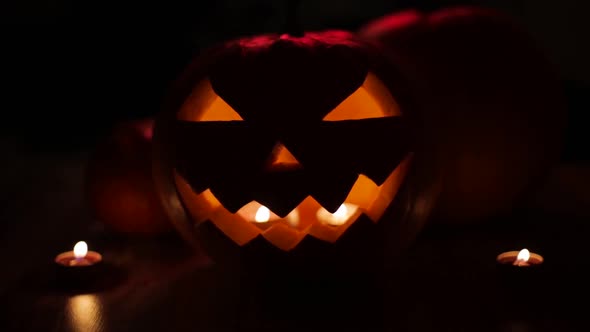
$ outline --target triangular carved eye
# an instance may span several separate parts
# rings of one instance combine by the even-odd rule
[[[206,79],[199,84],[193,91],[181,108],[177,116],[179,120],[204,122],[209,121],[243,121],[243,118],[229,105],[213,91],[210,81]]]
[[[401,112],[398,105],[382,82],[373,74],[369,72],[362,86],[357,89],[353,94],[348,97],[333,110],[324,117],[322,121],[333,121],[354,120],[399,116]]]
[[[199,120],[200,121],[243,121],[242,117],[222,99],[218,96],[204,112]]]

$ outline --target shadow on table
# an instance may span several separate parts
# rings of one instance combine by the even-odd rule
[[[26,273],[13,290],[24,293],[29,293],[37,295],[73,295],[95,293],[103,292],[111,290],[125,283],[128,278],[128,274],[125,270],[118,266],[106,263],[101,266],[90,275],[83,273],[75,273],[78,271],[68,271],[72,274],[64,273],[57,265],[48,265]]]
[[[384,297],[383,285],[370,276],[360,275],[335,276],[331,279],[320,276],[316,279],[277,273],[273,275],[267,275],[265,280],[254,280],[249,276],[243,277],[241,281],[237,317],[237,331],[359,331],[379,331],[384,330]]]

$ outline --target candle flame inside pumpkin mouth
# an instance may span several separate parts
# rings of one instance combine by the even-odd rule
[[[270,219],[270,211],[267,207],[263,206],[261,206],[256,210],[254,221],[258,223],[265,223],[269,221]]]
[[[268,216],[265,209],[260,210],[261,204],[253,201],[245,205],[235,213],[231,213],[226,209],[209,189],[197,194],[178,172],[174,171],[174,177],[181,199],[191,215],[193,221],[197,224],[209,220],[227,236],[239,245],[244,245],[260,235],[277,247],[286,251],[293,249],[307,234],[324,241],[333,243],[363,214],[367,215],[373,222],[377,222],[395,197],[400,186],[406,174],[413,155],[409,154],[390,174],[382,185],[378,186],[369,178],[361,174],[357,179],[344,202],[349,207],[358,207],[353,213],[348,213],[348,218],[337,223],[327,223],[320,220],[318,211],[325,209],[312,196],[308,196],[294,209],[286,217],[281,218],[272,212],[272,207],[268,208]],[[337,212],[336,217],[344,211]]]

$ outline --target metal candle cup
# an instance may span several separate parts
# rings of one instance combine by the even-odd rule
[[[74,250],[61,253],[55,257],[57,282],[66,286],[77,287],[92,283],[95,280],[100,277],[99,275],[102,268],[102,256],[100,253],[93,251],[89,251],[85,242],[81,241],[74,246]]]

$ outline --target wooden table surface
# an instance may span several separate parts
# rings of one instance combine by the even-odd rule
[[[326,307],[325,314],[313,304],[317,302],[313,297],[285,307],[285,312],[278,316],[267,311],[269,307],[281,308],[282,303],[261,303],[256,290],[240,282],[239,274],[228,268],[216,265],[203,254],[191,252],[174,234],[157,239],[128,239],[109,233],[90,217],[80,192],[87,153],[83,151],[44,152],[29,149],[9,140],[1,140],[0,146],[8,155],[3,165],[0,219],[3,223],[0,283],[0,331],[334,331],[338,330],[433,331],[589,331],[586,321],[589,304],[590,250],[587,245],[590,228],[587,188],[590,166],[562,166],[539,192],[533,202],[513,213],[477,227],[450,228],[432,227],[424,231],[392,272],[384,276],[386,281],[372,303],[353,297],[339,301],[353,308],[342,315]],[[72,292],[56,287],[51,262],[57,253],[68,250],[79,239],[85,239],[92,249],[100,251],[111,269],[109,277],[93,289]],[[545,256],[544,272],[529,284],[516,287],[502,282],[494,258],[502,251],[517,250],[526,247]],[[352,283],[341,290],[345,294],[364,289],[364,285]],[[379,314],[366,316],[368,306]]]

